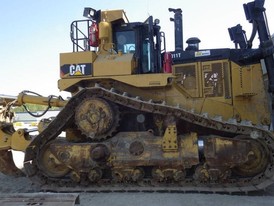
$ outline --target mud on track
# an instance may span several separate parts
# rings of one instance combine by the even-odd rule
[[[201,205],[209,206],[213,205],[220,206],[233,206],[237,205],[246,206],[257,206],[261,205],[268,206],[274,206],[274,184],[265,191],[253,192],[247,195],[243,194],[228,195],[226,194],[218,194],[180,193],[145,193],[141,192],[131,193],[124,193],[120,192],[110,193],[80,193],[80,206],[127,206],[140,206],[144,205],[155,206],[163,206],[167,205],[178,206],[203,206]],[[38,187],[32,184],[28,178],[24,177],[18,177],[16,178],[7,176],[0,174],[0,198],[6,196],[10,194],[19,193],[34,193],[41,192]]]

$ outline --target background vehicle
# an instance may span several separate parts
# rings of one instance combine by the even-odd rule
[[[264,1],[256,0],[244,5],[245,15],[254,27],[251,37],[248,41],[240,25],[229,29],[231,40],[235,43],[236,49],[217,49],[199,50],[199,38],[191,38],[187,40],[188,46],[183,49],[182,24],[182,9],[168,9],[174,13],[175,39],[175,51],[167,52],[165,48],[165,35],[160,30],[159,21],[151,16],[143,22],[129,22],[123,10],[97,11],[91,8],[85,8],[84,15],[89,19],[72,22],[71,27],[71,39],[73,43],[73,52],[60,54],[60,78],[58,85],[60,90],[71,92],[72,98],[67,101],[52,96],[48,98],[21,93],[14,101],[6,104],[9,109],[13,103],[20,105],[28,102],[63,107],[58,116],[49,123],[45,121],[40,123],[39,135],[33,137],[25,130],[14,131],[11,124],[1,122],[1,172],[9,174],[19,174],[18,170],[11,163],[9,149],[26,150],[25,163],[25,173],[32,179],[52,189],[69,191],[75,189],[98,190],[117,185],[130,188],[140,187],[156,189],[161,188],[188,191],[232,192],[262,189],[273,183],[273,172],[274,144],[271,129],[271,109],[274,75],[273,43],[265,19]],[[262,58],[266,67],[268,76],[268,88],[266,89],[261,66]],[[252,41],[258,31],[260,42],[260,48],[252,49]],[[57,136],[62,132],[66,132],[66,138]],[[5,109],[5,117],[11,117],[10,113]]]

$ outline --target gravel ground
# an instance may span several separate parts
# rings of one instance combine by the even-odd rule
[[[134,193],[79,193],[80,201],[80,206],[129,206],[127,205],[134,206],[148,205],[151,206],[164,206],[168,205],[173,206],[201,206],[206,205],[227,206],[233,206],[237,205],[246,206],[274,206],[274,185],[263,192],[259,192],[253,193],[249,195],[231,195],[209,194],[187,193],[189,194],[173,193],[144,193],[140,192]],[[11,177],[0,174],[0,191],[1,193],[0,198],[4,196],[8,196],[9,194],[20,193],[32,193],[39,192],[39,188],[31,183],[26,177],[22,177],[18,178]]]

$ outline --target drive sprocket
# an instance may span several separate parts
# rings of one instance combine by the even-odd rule
[[[91,98],[87,98],[78,105],[75,112],[75,121],[78,128],[85,136],[93,140],[103,140],[107,138],[112,136],[119,124],[119,114],[117,106],[112,105],[102,98],[93,97]]]

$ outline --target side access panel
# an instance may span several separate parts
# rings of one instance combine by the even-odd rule
[[[62,53],[60,55],[60,78],[69,78],[82,76],[91,75],[93,76],[93,63],[97,57],[97,53],[89,51],[84,51],[86,52],[82,52]]]

